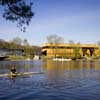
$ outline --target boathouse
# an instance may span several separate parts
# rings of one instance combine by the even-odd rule
[[[96,55],[98,50],[99,50],[99,46],[95,44],[45,44],[43,45],[42,46],[42,55],[49,57],[64,57],[68,58],[77,57],[79,58],[85,56],[95,56]]]

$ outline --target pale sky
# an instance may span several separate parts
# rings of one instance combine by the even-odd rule
[[[40,45],[46,42],[46,36],[53,34],[56,34],[63,37],[66,43],[68,40],[72,40],[76,42],[87,43],[95,43],[100,40],[100,0],[34,0],[34,3],[33,10],[35,13],[35,15],[32,20],[29,27],[27,27],[27,31],[24,33],[20,31],[21,30],[16,27],[16,23],[12,23],[2,18],[2,12],[1,10],[0,17],[0,39],[10,40],[14,38],[15,37],[19,37],[23,39],[25,38],[33,45]]]

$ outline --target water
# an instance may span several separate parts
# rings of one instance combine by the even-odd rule
[[[45,73],[43,74],[33,75],[22,77],[17,77],[13,79],[6,77],[1,77],[0,80],[0,100],[100,100],[100,62],[85,62],[81,61],[61,62],[43,61],[19,61],[15,62],[3,61],[1,62],[0,63],[0,74],[7,73],[9,73],[10,66],[11,64],[15,64],[18,72],[39,72],[43,71]]]

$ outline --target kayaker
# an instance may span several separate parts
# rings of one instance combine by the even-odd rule
[[[12,75],[17,73],[16,70],[15,66],[14,64],[11,68],[11,73]]]

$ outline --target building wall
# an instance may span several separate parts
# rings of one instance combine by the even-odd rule
[[[46,51],[46,55],[44,56],[53,57],[65,57],[69,58],[74,57],[82,57],[83,55],[83,49],[86,49],[85,56],[90,56],[90,49],[91,49],[95,50],[93,51],[93,55],[100,55],[98,54],[99,50],[98,52],[98,46],[94,45],[87,45],[83,44],[85,45],[81,45],[73,44],[74,45],[70,44],[65,44],[67,45],[63,44],[62,45],[60,44],[55,45],[57,44],[50,44],[52,45],[48,44],[44,44],[46,45],[42,46],[42,52]]]

